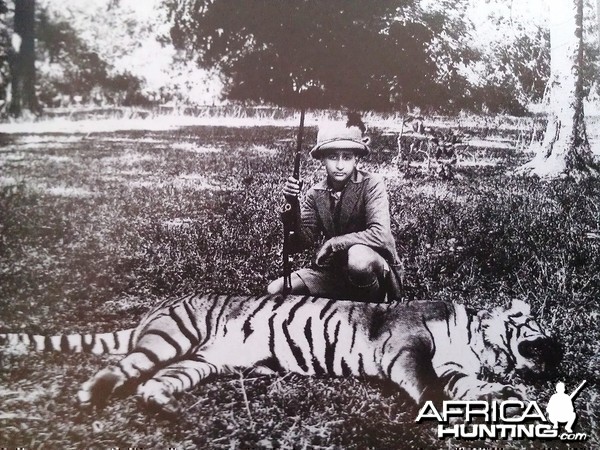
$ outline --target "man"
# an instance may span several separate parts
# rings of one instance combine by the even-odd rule
[[[298,252],[310,247],[319,241],[323,242],[317,252],[313,267],[300,269],[291,275],[291,294],[308,294],[338,299],[347,299],[377,302],[398,296],[399,284],[394,268],[399,260],[391,230],[388,197],[381,177],[357,169],[358,160],[369,153],[369,138],[363,136],[362,122],[349,124],[327,124],[319,127],[316,146],[311,150],[311,156],[322,161],[327,173],[326,178],[309,189],[302,204],[298,229],[291,236],[292,252]],[[282,190],[286,198],[296,197],[300,194],[301,181],[290,176]],[[282,277],[268,285],[268,293],[281,293],[285,284]]]
[[[567,433],[572,433],[572,427],[577,418],[572,401],[572,397],[565,393],[565,386],[563,382],[558,382],[556,385],[556,393],[551,396],[547,406],[548,419],[552,422],[554,430],[558,428],[558,422],[566,423],[565,429]]]

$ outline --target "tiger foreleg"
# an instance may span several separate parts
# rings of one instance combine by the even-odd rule
[[[184,357],[192,351],[193,343],[191,339],[183,338],[183,334],[171,333],[160,329],[161,322],[157,318],[152,328],[145,330],[132,351],[116,365],[107,367],[83,384],[78,394],[81,406],[95,406],[102,407],[113,393],[126,390],[128,386],[135,386],[142,379],[146,379],[159,369],[166,366],[170,363]],[[170,322],[166,322],[165,328],[169,329]],[[168,319],[162,318],[171,321],[170,316],[164,316]]]
[[[187,359],[172,364],[167,367],[160,370],[151,378],[139,386],[136,393],[140,398],[143,404],[168,416],[177,416],[179,411],[177,403],[175,399],[175,394],[184,392],[190,390],[202,381],[210,376],[224,372],[224,369],[213,364],[207,362],[202,358],[198,356],[193,359]]]

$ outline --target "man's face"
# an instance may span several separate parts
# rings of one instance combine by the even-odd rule
[[[352,150],[347,150],[341,149],[339,150],[329,150],[323,158],[323,162],[326,168],[327,173],[331,180],[340,183],[344,183],[352,175],[357,164],[357,158],[355,154]]]

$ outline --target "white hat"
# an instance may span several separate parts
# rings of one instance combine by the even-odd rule
[[[313,158],[320,159],[327,150],[338,150],[342,149],[353,150],[358,157],[367,156],[370,150],[368,146],[371,138],[362,136],[362,131],[356,126],[347,127],[343,122],[327,122],[319,125],[317,137],[317,143],[313,148],[310,153]]]

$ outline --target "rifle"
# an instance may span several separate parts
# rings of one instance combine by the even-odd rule
[[[572,399],[576,396],[584,385],[585,385],[586,381],[587,380],[585,380],[580,383],[580,384],[570,395],[569,393],[569,398]]]
[[[296,196],[295,198],[287,199],[282,209],[281,215],[283,224],[283,281],[284,279],[283,295],[288,295],[291,291],[290,241],[299,224],[297,222],[298,216],[297,212],[299,208],[299,201]],[[299,179],[300,162],[301,150],[303,138],[305,111],[303,107],[301,110],[299,132],[298,130],[296,151],[294,161],[293,174],[294,178]]]

